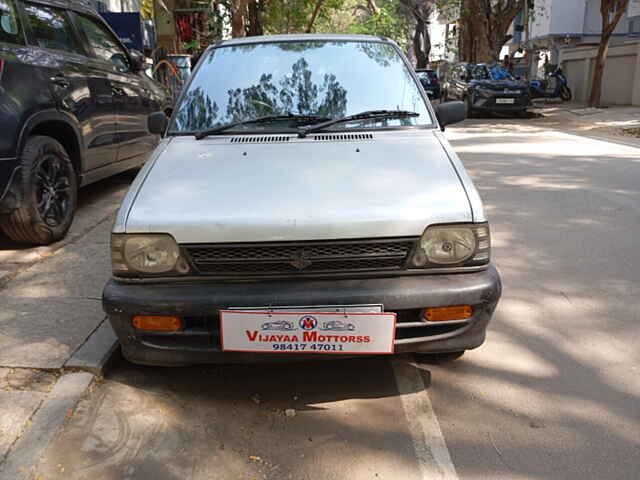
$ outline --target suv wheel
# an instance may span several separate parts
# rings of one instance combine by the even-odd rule
[[[464,99],[464,101],[466,109],[466,114],[467,118],[472,118],[473,114],[473,109],[471,97],[468,94]]]
[[[22,205],[7,216],[1,226],[5,234],[11,239],[19,243],[40,244],[48,244],[63,238],[71,226],[77,202],[77,180],[73,165],[63,146],[53,138],[45,136],[34,136],[28,139],[21,156],[23,199]]]

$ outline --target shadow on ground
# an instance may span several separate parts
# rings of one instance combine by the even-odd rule
[[[77,409],[61,435],[49,449],[40,471],[43,478],[88,479],[224,479],[239,478],[298,479],[387,478],[419,479],[417,463],[390,365],[385,357],[270,365],[201,366],[169,369],[137,366],[121,361],[109,376]]]

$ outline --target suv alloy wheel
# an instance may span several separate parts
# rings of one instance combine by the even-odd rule
[[[77,202],[77,180],[73,165],[64,147],[52,137],[36,135],[28,139],[21,157],[21,168],[23,199],[22,206],[11,213],[1,225],[4,232],[10,239],[20,243],[43,244],[51,243],[62,239],[71,226]]]

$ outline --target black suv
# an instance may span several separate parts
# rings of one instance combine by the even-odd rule
[[[141,53],[127,50],[99,15],[83,3],[66,0],[0,0],[0,227],[9,238],[20,243],[47,244],[62,238],[70,227],[75,211],[78,188],[119,172],[138,167],[143,164],[158,143],[158,136],[149,134],[146,117],[152,112],[169,109],[169,99],[162,87],[143,73],[144,59]]]
[[[430,100],[440,99],[441,95],[441,89],[437,73],[435,70],[427,69],[416,69],[416,73],[422,85]]]
[[[460,63],[451,68],[447,75],[443,93],[444,100],[461,100],[466,103],[468,117],[476,111],[509,112],[523,115],[530,104],[529,92],[527,84],[519,81],[503,70],[480,63]]]

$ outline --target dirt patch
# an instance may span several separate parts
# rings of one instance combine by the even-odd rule
[[[50,392],[53,386],[57,381],[59,374],[55,372],[43,370],[16,368],[0,368],[0,390],[9,391],[21,391]]]
[[[640,138],[640,127],[635,127],[637,128],[628,128],[623,130],[623,134],[626,136],[632,136],[630,137]]]

